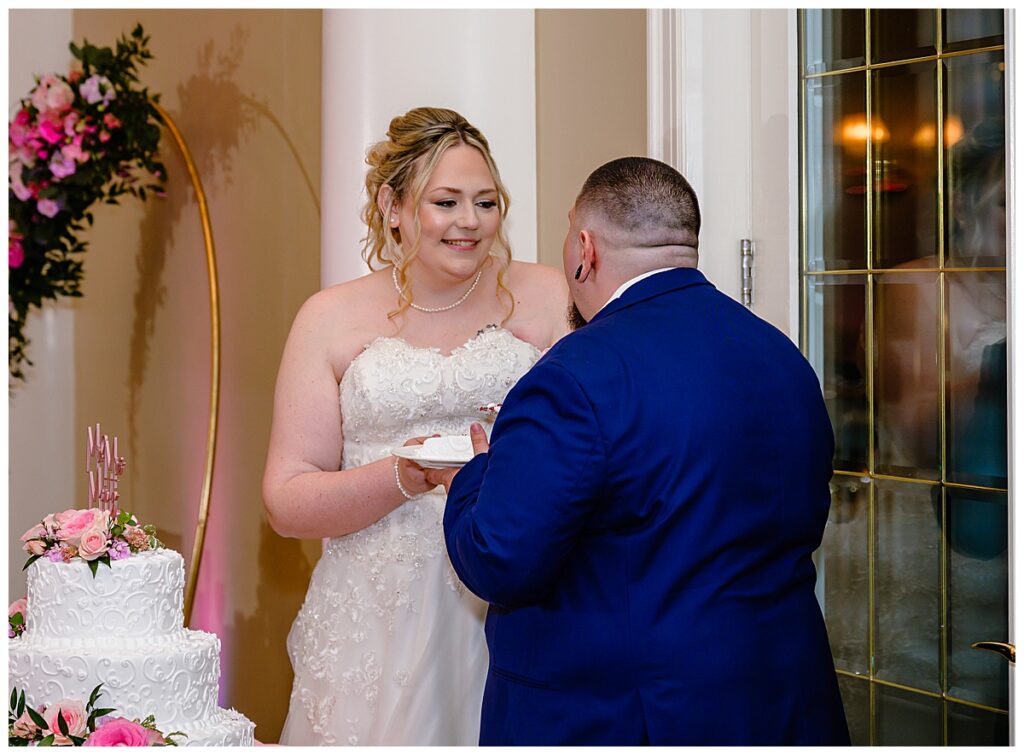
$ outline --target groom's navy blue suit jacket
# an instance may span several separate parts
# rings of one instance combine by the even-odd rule
[[[485,627],[491,661],[482,710],[481,744],[845,744],[849,739],[824,624],[814,593],[815,569],[810,556],[821,540],[828,513],[833,435],[816,375],[786,336],[719,292],[696,269],[673,269],[637,282],[580,329],[559,341],[511,390],[492,431],[490,453],[478,455],[453,479],[444,520],[448,551],[457,574],[473,592],[491,604]]]

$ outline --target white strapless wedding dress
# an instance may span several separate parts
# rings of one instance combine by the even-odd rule
[[[288,745],[474,745],[478,742],[480,708],[488,661],[482,625],[487,606],[462,586],[446,555],[442,525],[445,500],[442,487],[407,502],[365,530],[329,540],[312,576],[306,599],[289,633],[287,646],[295,674],[288,715],[279,741]],[[342,469],[357,467],[389,456],[391,449],[418,435],[468,433],[470,422],[484,418],[478,407],[501,400],[539,356],[539,350],[503,329],[490,325],[448,356],[435,349],[414,347],[396,337],[378,337],[353,360],[339,384],[344,444]]]

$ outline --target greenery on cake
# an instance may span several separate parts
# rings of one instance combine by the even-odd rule
[[[38,524],[33,526],[20,537],[23,547],[30,555],[24,567],[26,569],[37,560],[45,557],[51,561],[68,563],[77,558],[86,562],[95,577],[99,563],[110,566],[111,562],[127,558],[133,554],[164,546],[156,536],[156,529],[151,525],[141,526],[131,512],[96,508],[72,509],[48,515]]]
[[[117,709],[96,707],[97,700],[103,693],[101,684],[94,688],[88,701],[84,704],[79,700],[60,700],[37,711],[27,704],[24,690],[12,689],[9,713],[9,746],[177,746],[173,738],[187,736],[182,732],[161,733],[155,726],[155,718],[151,715],[141,720],[131,720],[113,715]]]

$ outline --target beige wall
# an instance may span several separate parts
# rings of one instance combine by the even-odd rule
[[[73,38],[107,45],[140,21],[151,36],[153,59],[141,78],[176,120],[193,153],[208,196],[218,257],[222,350],[220,426],[208,532],[192,627],[216,632],[222,639],[221,700],[257,721],[256,738],[275,742],[283,722],[291,679],[284,638],[302,600],[320,545],[278,538],[263,518],[260,490],[278,361],[289,326],[301,302],[319,288],[319,243],[321,11],[84,11],[74,12]],[[99,208],[86,257],[84,293],[76,318],[75,428],[100,420],[108,433],[118,433],[128,465],[122,488],[126,507],[157,526],[164,540],[190,558],[203,473],[209,390],[209,314],[206,272],[197,206],[183,163],[168,137],[162,149],[170,178],[167,198]],[[84,442],[76,445],[75,469],[85,468]]]
[[[599,165],[616,157],[647,154],[646,10],[536,10],[538,227],[538,261],[561,269],[561,249],[567,226],[567,213],[584,179]]]

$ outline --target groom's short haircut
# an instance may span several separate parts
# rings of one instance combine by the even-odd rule
[[[701,223],[699,205],[695,192],[683,176],[668,164],[649,158],[633,156],[615,159],[597,168],[586,180],[576,200],[577,213],[596,211],[627,233],[646,236],[659,231],[668,232],[666,242],[696,247]]]

